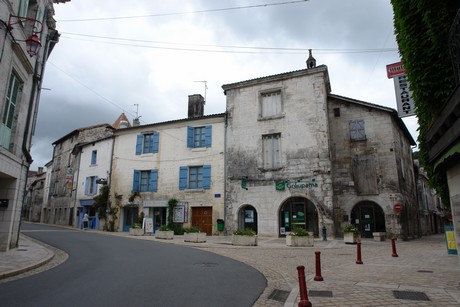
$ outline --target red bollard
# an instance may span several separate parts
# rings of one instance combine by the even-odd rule
[[[300,300],[298,304],[298,307],[312,307],[311,303],[308,299],[305,276],[305,267],[303,266],[297,266],[299,282]]]
[[[323,281],[323,277],[321,275],[321,265],[320,256],[321,252],[319,251],[315,251],[316,269],[316,276],[314,277],[314,281]]]
[[[361,243],[359,240],[357,243],[357,255],[356,264],[363,264],[363,262],[361,258]]]
[[[398,257],[398,255],[396,251],[396,246],[395,242],[397,239],[398,238],[394,237],[390,240],[392,240],[392,257]]]

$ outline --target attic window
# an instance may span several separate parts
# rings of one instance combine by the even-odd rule
[[[340,108],[335,108],[333,109],[334,115],[334,117],[340,117]]]

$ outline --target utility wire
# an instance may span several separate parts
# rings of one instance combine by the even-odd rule
[[[309,51],[307,49],[314,49],[316,54],[334,54],[369,53],[396,52],[398,48],[385,48],[375,49],[371,48],[363,49],[356,48],[352,49],[330,49],[326,48],[322,49],[310,48],[296,48],[274,47],[241,46],[223,45],[198,44],[188,43],[180,43],[156,41],[134,39],[120,38],[75,33],[61,32],[61,38],[65,38],[79,40],[108,44],[123,46],[127,46],[143,48],[184,51],[204,52],[225,53],[232,53],[236,54],[240,53],[249,54],[303,54]],[[110,40],[132,42],[136,42],[156,44],[190,46],[203,47],[235,49],[237,50],[208,49],[203,49],[179,47],[172,47],[158,46],[124,43],[109,41],[104,41],[106,40]],[[91,40],[80,38],[76,38],[71,36],[94,38],[103,40]],[[251,51],[244,51],[246,50],[253,50]]]
[[[124,108],[105,97],[101,94],[91,88],[73,76],[57,66],[52,61],[48,60],[47,62],[60,71],[65,74],[72,79],[99,97],[110,104],[121,110],[125,113],[134,117],[134,114],[129,111],[125,110]]]
[[[289,1],[265,4],[244,6],[224,8],[213,9],[184,12],[164,13],[144,15],[130,16],[107,17],[97,18],[78,19],[58,20],[60,22],[75,22],[96,21],[112,20],[146,18],[158,17],[193,14],[214,12],[235,10],[246,9],[250,9],[262,7],[285,5],[300,3],[306,2],[309,0],[298,0],[296,1]]]

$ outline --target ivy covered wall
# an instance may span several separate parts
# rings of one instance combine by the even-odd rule
[[[452,22],[460,7],[460,0],[391,0],[394,13],[394,28],[399,50],[410,84],[413,95],[419,126],[419,135],[418,140],[419,144],[421,161],[428,173],[431,185],[435,188],[441,197],[445,206],[449,205],[448,191],[445,176],[435,173],[432,166],[428,164],[428,150],[425,138],[427,131],[437,116],[442,107],[455,88],[455,78],[448,45],[448,37]]]

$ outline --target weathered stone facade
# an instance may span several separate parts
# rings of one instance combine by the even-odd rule
[[[227,147],[226,218],[227,231],[248,227],[257,228],[258,234],[276,236],[284,232],[280,224],[285,217],[281,217],[282,207],[297,199],[312,210],[312,220],[307,227],[318,236],[319,230],[318,217],[329,229],[332,224],[331,215],[333,204],[330,151],[329,144],[327,106],[327,95],[329,91],[329,82],[326,66],[321,66],[316,68],[308,69],[231,84],[223,85],[227,98],[228,126],[226,138]],[[263,115],[263,98],[272,93],[280,96],[280,107],[276,114]],[[265,150],[272,136],[280,140],[274,153],[280,160],[277,165],[267,165]],[[277,190],[275,181],[285,186]],[[242,180],[246,182],[247,189],[242,188]],[[254,218],[254,222],[245,222]],[[258,214],[253,217],[245,215]]]
[[[341,235],[341,229],[347,224],[361,219],[359,226],[361,233],[370,236],[372,232],[384,232],[396,234],[406,238],[419,236],[418,214],[411,146],[416,144],[393,109],[335,95],[330,94],[328,98],[328,108],[333,182],[335,227],[336,235]],[[351,133],[350,122],[360,121],[362,130],[362,137],[353,139]],[[383,219],[365,222],[365,216],[381,215]],[[396,203],[400,205],[401,211],[394,210]],[[368,232],[364,227],[371,227]]]
[[[77,225],[76,194],[78,178],[77,178],[80,160],[80,145],[110,137],[114,130],[108,123],[84,128],[77,129],[66,135],[53,143],[54,146],[52,172],[50,178],[50,188],[48,201],[43,208],[43,222],[53,224],[75,226]]]
[[[228,127],[226,137],[226,232],[244,228],[252,228],[262,235],[279,236],[297,227],[304,227],[317,236],[322,235],[324,231],[330,236],[341,236],[343,227],[348,223],[357,224],[364,236],[372,237],[374,232],[391,232],[405,237],[418,236],[417,207],[411,149],[415,143],[403,123],[392,109],[330,94],[329,78],[326,65],[231,84],[223,85],[227,98]],[[395,211],[395,204],[400,205],[401,211]]]

